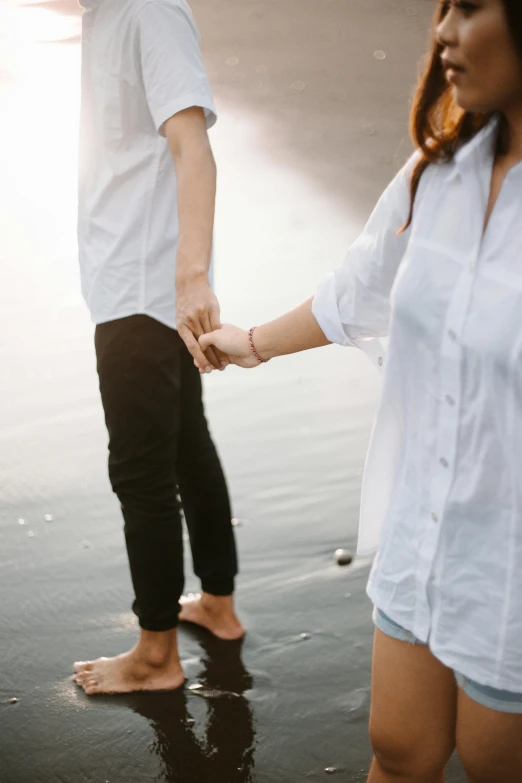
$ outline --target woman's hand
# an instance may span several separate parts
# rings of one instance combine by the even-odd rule
[[[268,361],[273,358],[327,345],[329,341],[323,332],[312,312],[313,296],[294,309],[278,318],[255,329],[253,336],[254,347],[262,360]],[[256,367],[261,363],[256,357],[250,344],[249,333],[231,325],[225,325],[221,328],[202,335],[199,339],[199,345],[203,351],[213,347],[226,356],[230,362],[244,368]],[[196,359],[195,364],[202,373],[206,367],[200,367]]]
[[[220,329],[202,335],[199,339],[199,343],[204,353],[209,348],[213,347],[226,354],[230,362],[238,366],[245,368],[252,368],[258,366],[260,363],[253,354],[250,345],[248,332],[229,324],[225,324]],[[199,367],[196,361],[196,365],[201,372],[205,371],[204,367]]]

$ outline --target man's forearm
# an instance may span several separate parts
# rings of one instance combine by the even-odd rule
[[[208,279],[208,272],[211,259],[213,236],[216,189],[216,167],[210,146],[200,145],[195,148],[189,148],[183,151],[176,162],[176,167],[178,186],[178,210],[179,230],[176,275],[178,289],[194,281]]]
[[[165,131],[175,166],[178,191],[178,244],[176,264],[176,329],[198,365],[208,371],[225,367],[227,358],[209,348],[206,356],[202,353],[197,339],[203,334],[219,328],[221,324],[218,299],[209,287],[208,273],[212,252],[216,187],[216,168],[207,133],[207,125],[203,108],[193,107],[176,114],[165,123]]]

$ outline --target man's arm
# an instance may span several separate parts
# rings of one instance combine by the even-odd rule
[[[221,369],[228,363],[225,356],[211,348],[204,355],[197,340],[202,334],[221,328],[219,302],[210,287],[208,277],[212,248],[216,190],[216,167],[207,133],[207,127],[203,109],[195,107],[181,111],[165,122],[164,129],[172,154],[176,170],[178,185],[178,208],[179,232],[176,277],[176,294],[177,328],[188,349],[199,366],[210,372],[212,368]]]

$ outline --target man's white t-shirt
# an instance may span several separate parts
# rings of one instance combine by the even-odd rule
[[[175,329],[175,273],[178,231],[177,184],[174,164],[163,130],[164,123],[176,113],[193,106],[203,107],[209,127],[215,123],[216,117],[210,86],[201,55],[198,32],[191,12],[184,0],[81,0],[83,7],[82,80],[78,235],[82,290],[93,320],[97,324],[137,314],[146,314]]]

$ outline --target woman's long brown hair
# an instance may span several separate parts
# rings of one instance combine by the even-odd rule
[[[492,115],[469,113],[458,107],[453,98],[453,90],[446,78],[441,59],[442,48],[436,38],[436,29],[446,15],[451,5],[449,0],[440,3],[435,15],[431,49],[428,55],[426,67],[415,94],[410,121],[410,133],[415,146],[420,153],[420,157],[413,170],[411,180],[411,202],[409,216],[401,231],[405,231],[412,222],[416,194],[423,174],[429,165],[451,161],[460,145],[468,141],[486,125]],[[502,0],[514,40],[522,58],[522,0]]]

